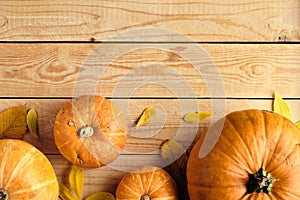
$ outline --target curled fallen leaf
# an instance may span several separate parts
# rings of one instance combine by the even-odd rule
[[[27,129],[26,116],[26,107],[25,105],[23,106],[19,106],[10,108],[5,110],[0,113],[0,138],[10,138],[21,139],[23,135],[24,134],[25,134]]]
[[[107,192],[98,192],[96,193],[95,193],[87,197],[85,200],[115,200],[114,194],[113,196],[111,193]]]
[[[273,106],[273,110],[274,112],[279,114],[283,116],[292,121],[292,117],[290,111],[290,110],[287,104],[278,93],[275,93],[274,98]]]
[[[174,179],[176,182],[178,186],[179,192],[179,199],[184,200],[189,200],[188,192],[187,187],[186,171],[188,158],[187,152],[181,144],[175,140],[169,139],[171,140],[166,140],[161,146],[161,157],[171,163],[164,168]]]
[[[65,184],[59,183],[59,197],[63,200],[79,200],[79,198],[78,198],[73,194],[71,190],[67,189],[69,188],[64,185]]]
[[[154,107],[147,107],[143,112],[138,121],[136,127],[137,125],[137,127],[145,124],[149,122],[156,114],[156,108]]]
[[[69,175],[69,183],[71,188],[77,196],[79,200],[80,199],[82,191],[84,179],[84,176],[82,168],[78,167],[74,165],[73,165]]]
[[[32,108],[28,111],[26,119],[28,128],[30,132],[34,137],[38,139],[39,138],[38,133],[38,118],[36,110],[33,108]]]
[[[212,112],[190,112],[186,114],[183,118],[184,121],[187,122],[191,123],[200,121],[212,115]]]

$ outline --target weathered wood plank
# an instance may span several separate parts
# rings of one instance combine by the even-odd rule
[[[191,99],[136,99],[128,101],[123,99],[112,100],[124,111],[126,117],[129,129],[129,135],[124,154],[157,154],[162,143],[166,140],[174,137],[181,142],[188,148],[203,130],[207,128],[212,121],[224,116],[222,113],[228,113],[236,110],[249,109],[259,109],[272,110],[272,100],[219,100],[217,102],[206,99],[193,100]],[[0,99],[0,106],[1,110],[14,106],[26,104],[28,108],[34,107],[37,110],[39,118],[39,127],[40,139],[36,139],[29,134],[25,134],[24,140],[31,143],[47,154],[59,154],[54,142],[53,135],[53,126],[57,112],[68,100],[67,99],[61,100],[52,99],[48,100],[44,99],[20,99],[16,100],[10,99]],[[157,107],[157,115],[149,125],[138,128],[135,127],[135,122],[144,109],[150,105]],[[199,123],[186,123],[181,119],[186,113],[194,111],[210,111],[214,112],[213,117],[204,120]],[[288,104],[291,108],[292,114],[294,121],[300,120],[300,100],[287,100]]]
[[[189,37],[196,41],[299,41],[299,36],[300,2],[297,0],[290,0],[282,1],[278,0],[258,1],[244,0],[246,1],[238,1],[230,0],[225,2],[218,0],[182,0],[174,2],[170,0],[154,1],[134,1],[116,0],[104,1],[92,0],[85,2],[78,0],[71,1],[67,0],[57,1],[52,1],[48,0],[38,1],[29,0],[29,1],[16,0],[12,1],[0,1],[0,40],[19,41],[88,41],[92,40],[101,41],[107,40],[125,31],[137,29],[144,27],[152,27],[168,29],[172,30]],[[140,38],[134,36],[123,38],[127,41],[132,41],[136,40],[143,41],[174,41],[174,34],[164,34],[154,38],[151,36]]]
[[[275,91],[286,97],[295,98],[300,97],[300,67],[300,44],[205,44],[201,45],[189,44],[117,44],[0,44],[0,51],[0,97],[70,97],[80,94],[98,94],[108,97],[191,97],[209,97],[258,98],[270,98]]]

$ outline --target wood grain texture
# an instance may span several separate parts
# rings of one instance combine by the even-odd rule
[[[205,42],[210,41],[237,41],[242,42],[247,41],[299,41],[300,35],[299,35],[300,3],[298,0],[289,0],[283,1],[279,0],[255,1],[247,0],[238,2],[233,0],[226,1],[214,0],[180,0],[175,2],[171,0],[153,1],[146,1],[140,0],[136,1],[114,0],[104,1],[92,0],[85,2],[78,0],[63,0],[59,1],[41,0],[37,1],[31,0],[27,1],[17,0],[12,1],[0,1],[0,40],[5,41],[93,41],[117,40],[112,38],[117,36],[126,31],[139,29],[145,27],[152,27],[171,30],[197,41]],[[160,37],[136,37],[132,35],[122,39],[126,41],[172,41],[176,40],[173,34],[165,34]]]
[[[218,100],[216,103],[214,100],[202,99],[195,100],[189,99],[133,99],[128,101],[123,99],[114,99],[115,104],[120,107],[125,115],[129,129],[128,133],[129,135],[123,154],[157,154],[161,145],[166,139],[175,138],[183,144],[187,148],[198,138],[199,134],[207,128],[209,124],[223,116],[227,113],[237,110],[250,109],[257,109],[272,110],[272,100]],[[25,134],[24,140],[34,145],[46,154],[59,154],[54,142],[53,135],[53,125],[59,109],[69,100],[65,99],[61,100],[53,99],[20,99],[16,100],[8,99],[0,99],[0,111],[13,106],[17,106],[26,104],[29,109],[33,107],[37,110],[39,121],[39,130],[40,138],[36,139],[30,134]],[[157,107],[157,115],[150,123],[143,127],[136,128],[135,123],[142,112],[148,106],[153,106]],[[194,112],[196,111],[210,111],[214,113],[213,117],[207,118],[199,123],[186,123],[181,118],[188,112]],[[291,109],[294,121],[300,120],[300,115],[298,111],[300,110],[300,100],[288,100],[287,102]]]
[[[126,44],[117,43],[115,44],[0,44],[0,51],[0,97],[40,97],[47,98],[70,97],[85,94],[97,94],[107,97],[161,97],[184,97],[195,98],[211,97],[254,98],[272,98],[275,91],[285,97],[294,98],[300,97],[300,67],[300,44],[205,44],[201,45],[189,44],[136,44],[132,43]]]

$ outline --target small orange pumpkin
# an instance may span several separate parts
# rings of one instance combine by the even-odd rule
[[[202,134],[200,138],[196,143],[191,152],[188,162],[187,169],[188,189],[191,200],[232,199],[270,199],[277,200],[282,199],[295,200],[300,198],[300,129],[295,126],[291,121],[278,114],[266,111],[256,110],[245,110],[231,113],[225,117],[224,125],[221,120],[214,124],[210,129],[210,134],[219,135],[215,130],[219,130],[219,127],[223,127],[221,134],[214,148],[204,158],[199,158],[199,151],[206,135]]]
[[[39,200],[43,199],[52,200],[57,200],[59,191],[58,184],[54,170],[51,164],[43,153],[30,144],[20,140],[10,139],[1,139],[0,142],[0,200]]]
[[[67,102],[65,106],[61,108],[56,117],[54,128],[54,135],[55,143],[63,156],[72,163],[80,167],[93,168],[101,167],[115,160],[125,145],[127,136],[126,130],[127,128],[124,116],[120,109],[115,106],[110,100],[100,96],[82,96],[76,98],[71,101]]]
[[[144,166],[133,171],[125,175],[120,182],[117,188],[116,193],[116,200],[120,200],[124,199],[131,200],[159,200],[163,199],[168,200],[178,200],[177,193],[177,188],[175,183],[171,176],[164,170],[160,168],[152,166]]]

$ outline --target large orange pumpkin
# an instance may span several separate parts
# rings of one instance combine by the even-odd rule
[[[199,158],[199,151],[206,135],[202,135],[193,148],[189,159],[187,169],[188,189],[191,200],[203,200],[222,199],[231,200],[262,199],[267,200],[284,199],[293,200],[300,199],[300,130],[292,122],[278,114],[266,111],[254,110],[245,110],[231,113],[225,117],[225,122],[219,138],[215,146],[209,154],[203,158]],[[218,130],[217,126],[222,126],[222,120],[211,126],[212,134],[218,135],[213,130]]]
[[[54,170],[51,164],[43,153],[30,144],[20,140],[8,139],[1,139],[0,142],[0,200],[42,200],[40,199],[54,200],[58,200],[58,184]]]
[[[100,96],[82,96],[76,98],[71,101],[67,102],[63,108],[61,108],[56,117],[54,128],[54,138],[57,146],[62,155],[72,163],[80,167],[93,168],[100,167],[109,163],[115,160],[125,145],[127,136],[126,131],[126,122],[124,116],[119,108],[118,108],[109,100]]]
[[[171,176],[164,170],[160,168],[152,166],[144,166],[133,171],[125,175],[120,182],[117,188],[116,193],[116,200],[124,200],[122,199],[131,200],[178,200],[177,193],[177,188],[175,183]]]

